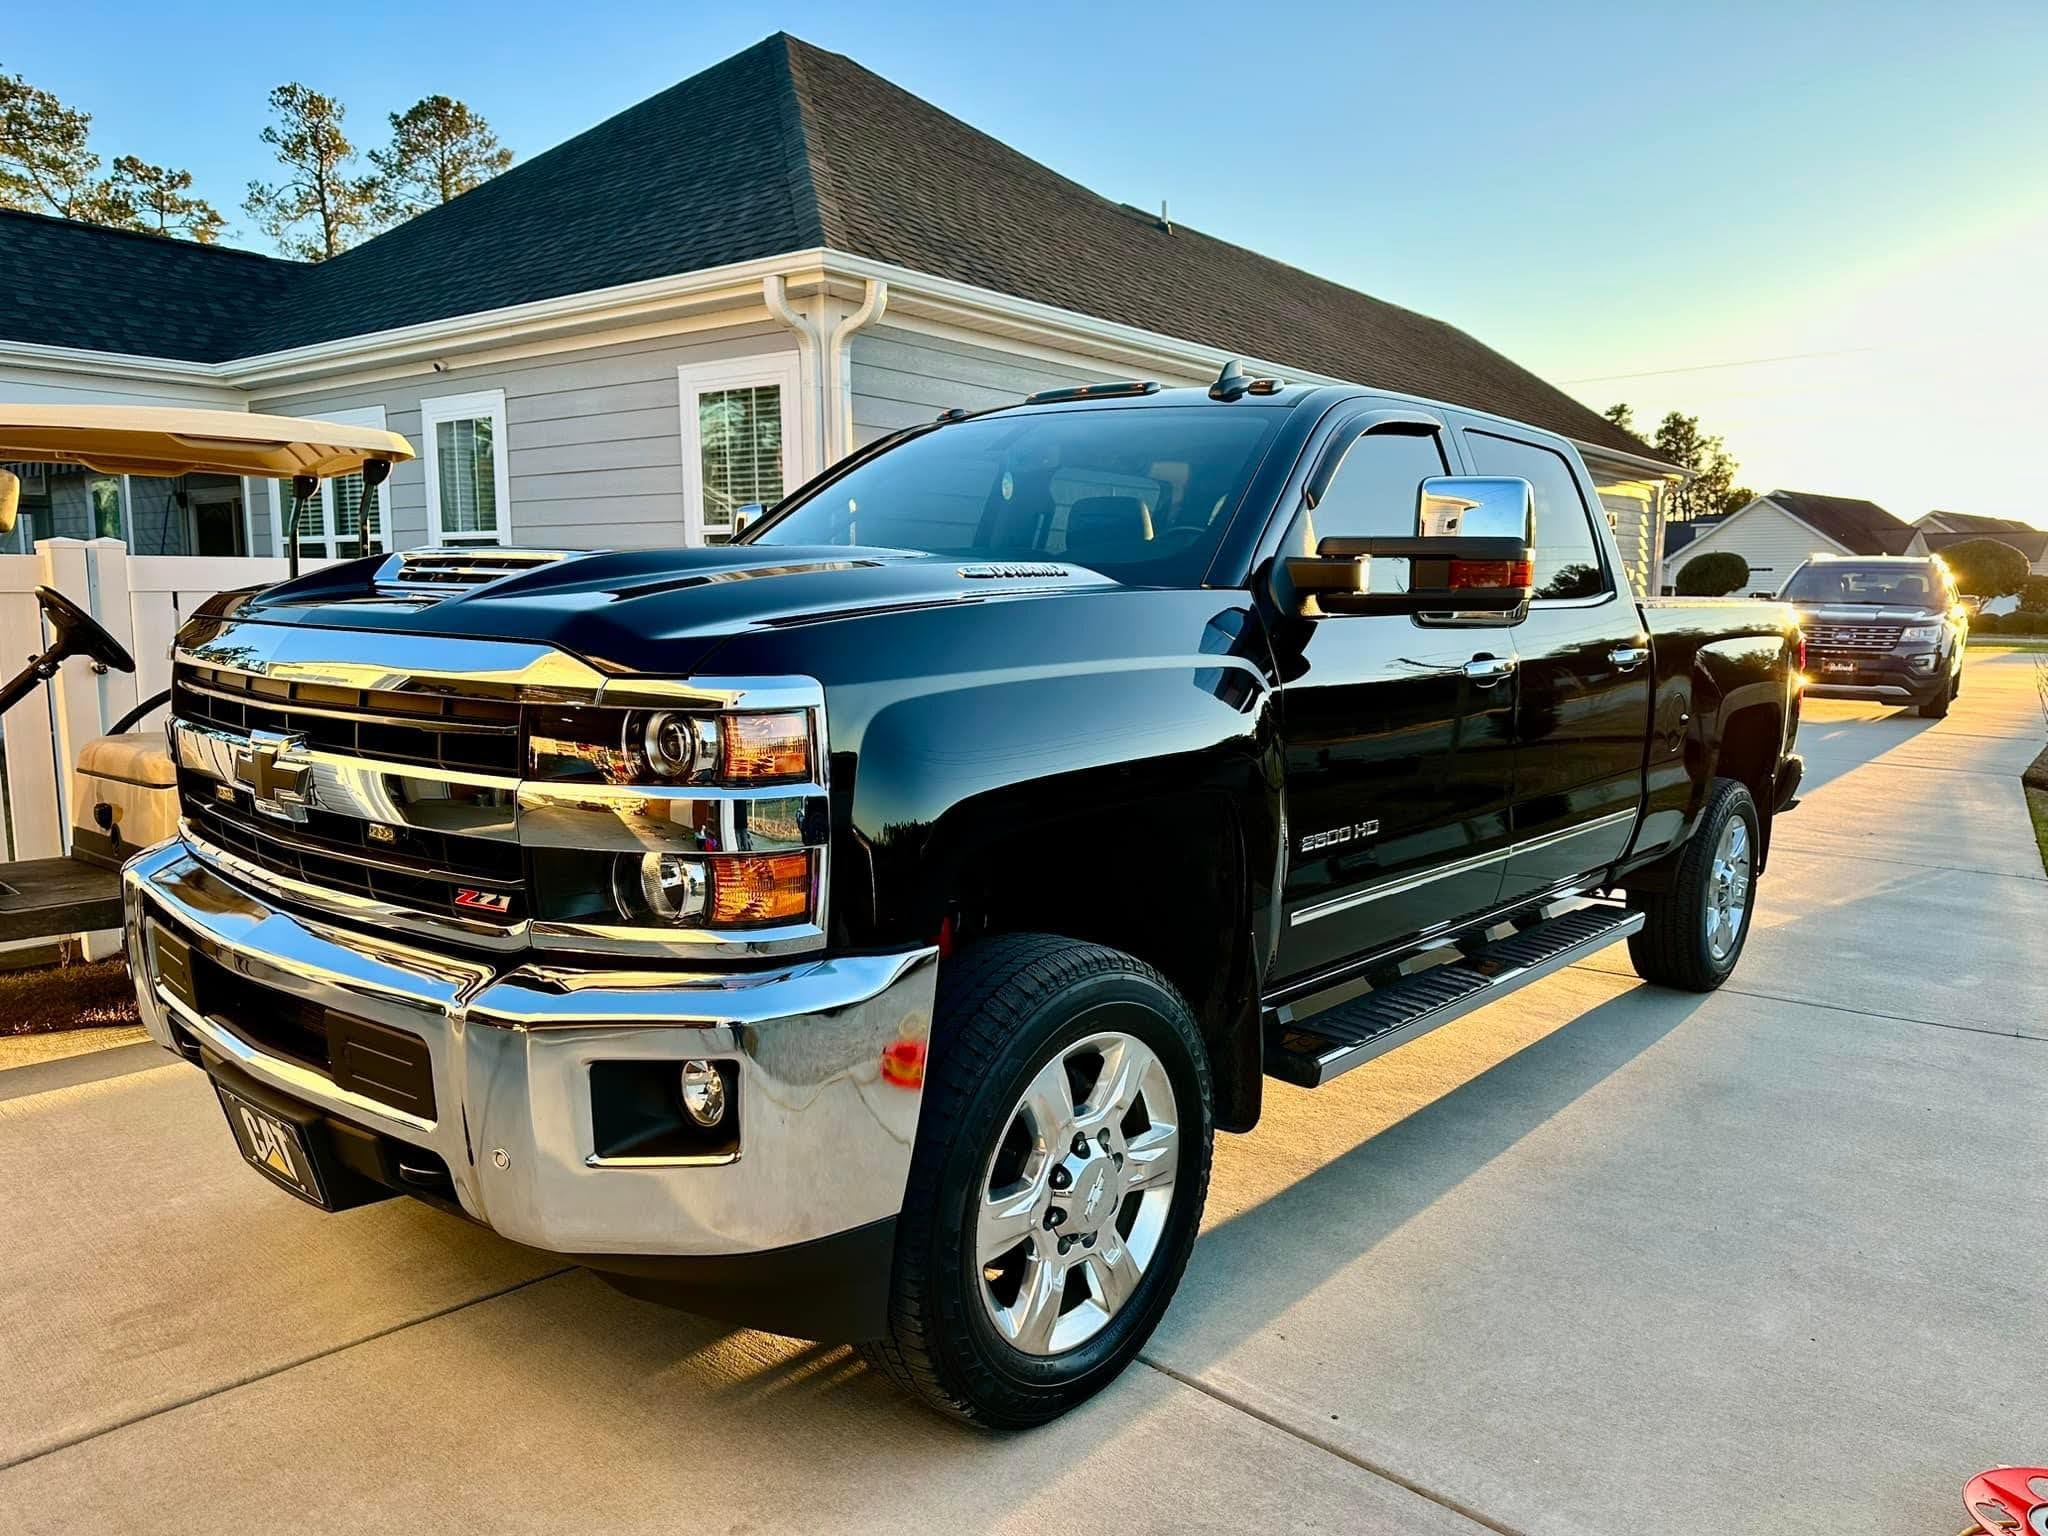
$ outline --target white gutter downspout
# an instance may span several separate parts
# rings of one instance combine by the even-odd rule
[[[827,464],[834,463],[853,451],[852,395],[849,358],[845,346],[853,334],[881,317],[887,306],[888,284],[880,279],[866,279],[862,305],[832,329],[826,341],[825,363],[830,384],[828,397],[834,400],[827,440]]]
[[[763,278],[763,300],[770,313],[796,335],[799,360],[800,379],[807,370],[812,382],[813,406],[823,453],[823,438],[827,435],[826,385],[816,327],[792,308],[787,297],[787,277],[780,273],[771,273]],[[805,466],[798,479],[807,479],[832,460],[827,453],[818,464]]]
[[[828,467],[853,450],[853,436],[850,377],[846,346],[851,335],[878,319],[886,309],[889,285],[881,279],[864,279],[863,301],[859,308],[820,335],[821,327],[797,312],[788,300],[786,275],[772,273],[763,279],[763,300],[770,313],[797,336],[800,366],[809,365],[813,376],[820,451],[819,470]]]

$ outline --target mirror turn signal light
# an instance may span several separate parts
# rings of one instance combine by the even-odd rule
[[[1530,560],[1474,560],[1454,558],[1448,562],[1448,586],[1454,590],[1485,588],[1528,588],[1533,586],[1533,566]]]

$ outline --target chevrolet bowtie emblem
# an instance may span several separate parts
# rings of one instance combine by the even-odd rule
[[[268,816],[298,822],[306,820],[311,801],[312,764],[295,758],[304,749],[306,738],[302,735],[259,730],[252,732],[247,745],[235,748],[235,777],[249,789],[255,810]]]

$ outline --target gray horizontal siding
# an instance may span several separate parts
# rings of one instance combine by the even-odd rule
[[[863,444],[902,427],[927,422],[945,410],[957,407],[975,410],[1011,403],[1036,390],[1101,380],[1113,376],[1105,372],[1068,369],[998,350],[881,326],[854,335],[850,344],[855,442]]]
[[[502,363],[452,367],[448,371],[337,390],[313,390],[256,398],[251,409],[310,416],[383,404],[389,427],[420,448],[421,399],[499,388],[506,394],[511,529],[516,542],[578,548],[656,546],[681,542],[683,511],[677,367],[792,350],[792,338],[781,326],[762,324],[687,336],[635,340]],[[384,493],[397,548],[427,543],[424,464],[419,460],[397,467]]]

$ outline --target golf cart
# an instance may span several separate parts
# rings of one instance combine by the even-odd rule
[[[293,494],[285,534],[290,570],[297,574],[297,531],[303,512],[324,479],[361,472],[365,481],[364,522],[374,517],[374,494],[394,463],[415,457],[405,438],[387,431],[304,419],[180,408],[0,404],[0,461],[80,465],[101,473],[170,477],[198,473],[290,479]],[[51,938],[120,926],[120,867],[127,857],[177,831],[175,771],[163,736],[131,729],[167,700],[167,690],[136,705],[103,736],[83,746],[77,766],[85,791],[73,804],[91,804],[90,825],[76,816],[69,856],[0,863],[0,941]],[[49,645],[0,688],[0,718],[57,675],[65,660],[81,656],[98,672],[134,672],[134,660],[118,640],[66,595],[44,585],[36,592]],[[12,530],[18,512],[20,481],[0,468],[0,539]]]

